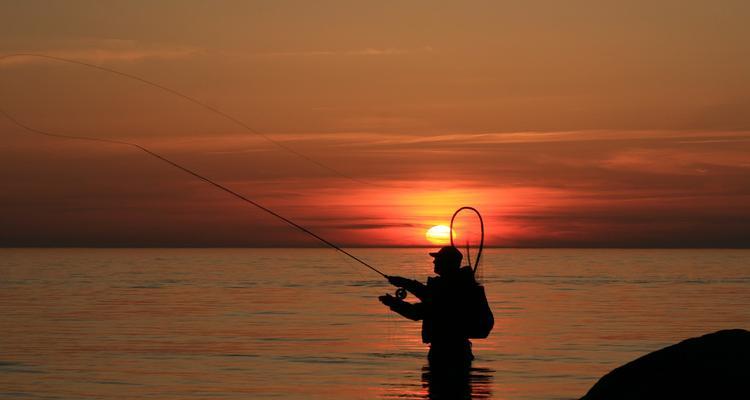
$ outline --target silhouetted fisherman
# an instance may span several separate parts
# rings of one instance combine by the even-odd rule
[[[414,280],[396,276],[389,276],[388,281],[395,286],[404,288],[419,299],[420,303],[410,303],[388,294],[379,297],[380,301],[396,312],[409,319],[422,322],[422,341],[431,345],[428,357],[431,367],[446,365],[454,367],[468,367],[473,359],[469,337],[487,337],[494,321],[482,288],[476,281],[471,267],[460,268],[463,255],[456,247],[446,246],[431,254],[434,258],[434,271],[439,277],[429,277],[426,285]],[[477,329],[487,331],[477,335]]]

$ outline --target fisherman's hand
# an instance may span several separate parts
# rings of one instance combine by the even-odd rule
[[[379,297],[378,299],[385,305],[390,307],[391,306],[397,302],[396,298],[389,294],[385,294],[385,295]]]
[[[412,281],[409,279],[397,276],[387,276],[388,282],[397,287],[404,287],[410,283]]]

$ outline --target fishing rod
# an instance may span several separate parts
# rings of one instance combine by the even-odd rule
[[[29,57],[49,60],[77,65],[97,70],[116,75],[140,82],[186,100],[227,120],[249,132],[259,136],[274,145],[340,177],[362,184],[382,187],[382,185],[355,178],[310,157],[278,141],[250,126],[238,118],[233,116],[218,108],[205,103],[193,97],[164,85],[133,74],[102,66],[81,61],[50,55],[35,53],[14,53],[0,56],[0,62],[7,59]]]
[[[17,126],[30,132],[47,136],[69,139],[108,143],[133,147],[148,154],[220,189],[280,219],[290,225],[310,235],[384,277],[388,278],[386,274],[335,244],[284,216],[235,191],[136,143],[117,140],[60,134],[39,130],[23,123],[1,108],[0,113]],[[232,122],[248,131],[305,160],[342,177],[364,184],[372,184],[367,182],[356,179],[311,158],[256,130],[237,118],[217,108],[204,103],[197,99],[169,87],[138,76],[113,69],[85,62],[50,55],[31,53],[15,53],[0,56],[0,62],[7,59],[27,57],[46,59],[78,65],[102,71],[138,81],[189,101]]]
[[[68,139],[107,143],[133,147],[205,182],[210,184],[219,189],[234,196],[239,199],[256,207],[296,228],[301,231],[310,235],[322,242],[382,276],[387,279],[388,276],[376,268],[345,250],[328,240],[313,232],[307,228],[243,195],[192,170],[169,159],[149,149],[138,144],[124,141],[83,136],[66,135],[44,131],[34,128],[23,123],[0,108],[0,113],[17,126],[27,131],[45,136]]]

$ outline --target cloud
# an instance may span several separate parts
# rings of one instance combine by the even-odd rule
[[[204,53],[201,49],[189,46],[157,45],[144,45],[132,40],[108,39],[97,39],[95,40],[78,40],[56,43],[53,47],[42,49],[17,49],[13,51],[9,51],[0,56],[0,65],[22,65],[32,63],[47,62],[42,58],[31,56],[37,54],[94,63],[100,63],[116,61],[123,62],[135,62],[152,59],[179,59],[186,58]]]
[[[326,228],[331,228],[359,230],[386,229],[387,228],[407,228],[420,227],[425,225],[423,224],[401,223],[360,223],[356,224],[330,225],[326,226]]]
[[[276,57],[290,57],[313,56],[324,56],[335,55],[339,53],[331,51],[318,51],[312,50],[314,51],[308,51],[286,52],[276,52],[256,54],[261,56]]]
[[[653,174],[687,174],[692,175],[697,173],[703,175],[710,171],[709,167],[738,168],[747,168],[749,158],[747,156],[743,148],[728,148],[733,142],[715,141],[720,144],[729,143],[720,149],[702,148],[698,146],[669,148],[639,148],[625,149],[614,153],[599,164],[604,168],[629,171],[636,171]],[[706,143],[706,141],[697,141],[689,144],[699,144]]]
[[[430,45],[418,48],[368,48],[342,51],[328,50],[319,50],[297,51],[260,53],[256,56],[277,57],[298,57],[321,56],[389,56],[418,53],[430,53],[435,51]]]

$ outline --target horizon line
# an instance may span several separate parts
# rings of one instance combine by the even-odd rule
[[[123,245],[119,246],[115,245],[98,246],[86,245],[74,245],[44,246],[30,245],[10,246],[0,245],[0,249],[326,249],[335,250],[325,246],[234,246],[230,245],[226,246],[186,246],[173,245],[163,246]],[[750,245],[746,246],[708,246],[704,247],[694,246],[484,246],[484,249],[575,249],[584,250],[588,249],[633,250],[721,250],[750,250]],[[432,249],[442,247],[444,245],[426,246],[428,245],[395,246],[368,246],[356,245],[354,246],[341,246],[342,248],[359,249]]]

